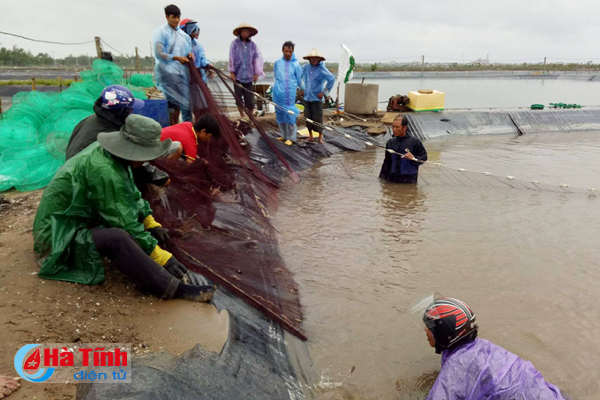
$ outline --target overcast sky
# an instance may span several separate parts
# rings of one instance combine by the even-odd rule
[[[201,28],[200,41],[204,46],[209,59],[214,61],[227,59],[230,42],[234,39],[232,31],[241,21],[253,24],[260,31],[254,40],[260,47],[266,60],[272,61],[281,56],[281,44],[287,40],[295,41],[297,56],[303,56],[316,46],[330,61],[338,61],[342,42],[349,47],[358,62],[417,60],[424,53],[427,61],[468,61],[489,55],[491,61],[535,62],[549,56],[549,61],[600,61],[600,30],[599,26],[600,2],[593,0],[423,0],[419,1],[391,0],[350,0],[340,1],[316,0],[258,0],[254,1],[230,0],[180,0],[174,3],[182,9],[182,18],[197,19]],[[64,42],[84,42],[98,36],[119,51],[133,54],[137,45],[144,55],[149,53],[152,32],[165,21],[163,9],[167,2],[154,0],[16,0],[0,0],[0,30],[37,39]],[[0,46],[9,47],[16,45],[34,53],[45,52],[60,58],[70,54],[95,54],[94,44],[67,46],[37,43],[0,34]]]

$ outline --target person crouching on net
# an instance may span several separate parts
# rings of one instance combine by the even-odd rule
[[[197,301],[207,301],[212,298],[214,290],[213,286],[198,286],[186,284],[188,271],[173,255],[159,246],[168,242],[169,238],[166,230],[154,220],[150,206],[141,196],[133,181],[131,169],[139,164],[164,156],[171,145],[171,140],[160,142],[161,126],[152,119],[134,114],[128,117],[120,131],[99,133],[97,141],[69,160],[60,168],[44,192],[36,216],[33,229],[34,247],[41,268],[38,274],[41,278],[93,285],[103,283],[105,279],[103,258],[109,258],[112,266],[127,276],[139,289],[164,299],[176,298]]]
[[[219,138],[221,133],[217,120],[210,114],[204,114],[193,124],[190,122],[183,122],[179,124],[168,127],[162,129],[161,136],[162,141],[170,139],[174,142],[180,143],[178,150],[167,157],[167,159],[174,160],[184,157],[187,163],[194,163],[198,158],[197,154],[198,150],[198,144],[201,142],[207,143],[213,138]],[[207,166],[208,160],[201,159]]]

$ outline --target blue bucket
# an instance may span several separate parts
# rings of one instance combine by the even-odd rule
[[[162,127],[170,126],[170,120],[169,115],[168,104],[167,100],[161,100],[157,99],[155,100],[144,100],[145,105],[142,109],[138,110],[134,110],[134,114],[137,114],[151,118],[160,123]]]

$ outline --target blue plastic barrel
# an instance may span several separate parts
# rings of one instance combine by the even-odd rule
[[[151,118],[160,123],[162,127],[166,127],[170,125],[170,121],[168,108],[168,104],[167,100],[161,100],[158,99],[154,100],[144,100],[145,105],[142,109],[138,110],[134,110],[134,114],[137,114]]]

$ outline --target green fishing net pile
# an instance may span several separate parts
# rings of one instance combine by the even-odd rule
[[[132,74],[130,77],[129,82],[131,85],[144,88],[154,87],[155,85],[154,80],[152,74]]]
[[[12,107],[0,116],[0,192],[14,187],[20,191],[28,191],[46,187],[56,172],[65,161],[66,148],[73,130],[79,122],[93,113],[93,104],[106,86],[117,84],[125,85],[124,72],[118,65],[106,60],[95,60],[91,69],[80,72],[81,81],[72,83],[69,88],[59,93],[34,91],[17,93],[12,99]],[[131,85],[126,85],[137,98],[146,99],[143,88]]]

